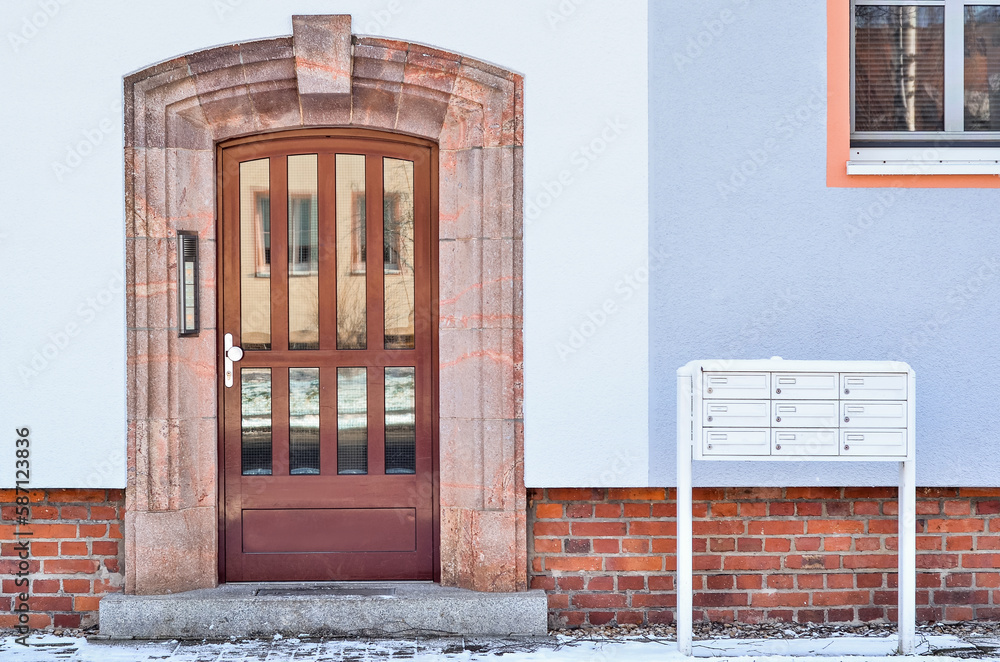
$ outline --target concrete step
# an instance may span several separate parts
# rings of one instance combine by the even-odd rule
[[[168,595],[106,595],[100,602],[100,634],[115,639],[220,639],[282,635],[381,637],[461,635],[474,636],[535,636],[547,633],[547,600],[543,590],[512,593],[483,593],[425,582],[321,582],[317,583],[238,583]]]

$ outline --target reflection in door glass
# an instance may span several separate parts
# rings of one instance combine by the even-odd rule
[[[320,474],[319,394],[320,388],[320,372],[318,368],[289,368],[289,463],[290,475]]]
[[[416,443],[415,420],[415,367],[386,367],[385,372],[385,470],[387,474],[411,474],[415,472],[415,447]]]
[[[288,245],[289,349],[319,349],[318,269],[319,239],[318,233],[317,154],[288,156]]]
[[[413,243],[414,239],[413,162],[385,157],[383,161],[384,177],[383,211],[384,305],[385,349],[414,349],[414,286]]]
[[[366,262],[367,258],[365,186],[365,155],[337,154],[336,162],[337,304],[337,349],[365,349],[367,320]]]
[[[367,387],[366,368],[337,368],[338,433],[338,474],[367,474],[368,468],[367,458],[368,446],[367,401]]]
[[[271,348],[270,301],[270,272],[271,260],[270,223],[269,159],[260,159],[240,163],[240,254],[241,344],[244,350],[266,350]]]
[[[241,372],[241,419],[242,475],[270,475],[272,471],[272,455],[271,384],[271,368],[242,368]]]

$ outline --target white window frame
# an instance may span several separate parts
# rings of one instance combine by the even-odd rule
[[[1000,132],[964,131],[964,10],[967,5],[1000,5],[1000,0],[853,0],[850,4],[850,104],[851,148],[847,168],[848,175],[942,174],[963,175],[1000,174]],[[944,62],[944,131],[922,132],[855,132],[855,7],[859,5],[900,6],[939,6],[945,9]],[[871,141],[873,145],[865,145],[861,141]]]

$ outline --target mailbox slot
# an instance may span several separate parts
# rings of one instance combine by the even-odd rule
[[[822,399],[835,400],[839,399],[838,390],[838,373],[773,373],[772,378],[772,397],[776,399]]]
[[[703,436],[703,454],[707,455],[730,456],[751,455],[756,456],[765,456],[769,454],[770,448],[767,429],[726,429],[722,430],[705,430]]]

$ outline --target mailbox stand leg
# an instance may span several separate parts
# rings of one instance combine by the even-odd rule
[[[915,461],[908,460],[900,463],[898,502],[898,631],[899,643],[898,652],[903,655],[913,655],[915,639],[915,616],[916,546]]]
[[[677,451],[676,534],[676,627],[678,648],[682,655],[692,656],[693,586],[692,481],[691,417],[678,415]],[[679,413],[690,406],[692,384],[690,375],[678,374],[678,387]]]

